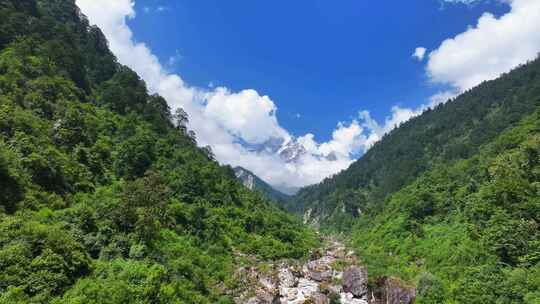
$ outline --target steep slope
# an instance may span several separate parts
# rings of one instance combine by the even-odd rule
[[[241,181],[244,186],[253,191],[258,191],[264,196],[270,200],[274,201],[280,206],[285,205],[290,196],[279,191],[275,189],[250,171],[244,168],[240,167],[235,167],[234,170],[236,177]]]
[[[418,294],[417,303],[540,303],[540,58],[512,71],[496,80],[484,83],[455,99],[404,124],[386,136],[365,155],[348,169],[320,184],[302,190],[288,205],[289,209],[304,215],[306,219],[327,229],[349,232],[353,239],[352,243],[362,260],[367,265],[372,287],[389,277],[398,277],[417,287]]]
[[[296,195],[287,207],[291,211],[309,216],[311,222],[342,229],[346,229],[351,226],[352,220],[362,214],[376,214],[382,209],[384,201],[388,196],[414,181],[420,175],[439,163],[452,163],[458,160],[468,158],[475,154],[481,146],[493,140],[504,130],[516,125],[522,118],[531,113],[540,105],[540,60],[538,59],[512,71],[493,81],[486,82],[443,105],[438,106],[407,122],[391,132],[369,150],[365,155],[346,170],[316,185],[304,188]]]
[[[236,181],[234,171],[215,162],[210,150],[197,148],[194,134],[186,130],[187,116],[181,109],[172,115],[163,97],[148,94],[145,84],[132,70],[118,64],[108,48],[106,39],[98,28],[90,26],[72,0],[0,0],[0,201],[0,303],[233,303],[226,293],[240,255],[249,254],[265,259],[298,258],[305,256],[314,244],[315,236],[300,223]]]
[[[523,119],[517,126],[508,129],[490,143],[481,147],[478,153],[471,157],[451,164],[440,164],[425,172],[412,183],[392,195],[385,203],[382,210],[372,217],[361,217],[352,230],[354,245],[367,265],[371,277],[398,276],[417,285],[419,303],[540,303],[540,109]]]

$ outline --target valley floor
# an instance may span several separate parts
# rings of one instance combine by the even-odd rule
[[[239,268],[235,274],[238,285],[231,292],[237,304],[340,304],[413,303],[416,291],[412,288],[402,287],[400,281],[393,279],[386,279],[380,288],[369,288],[368,283],[368,274],[366,268],[362,266],[353,251],[349,250],[342,242],[332,237],[323,237],[319,248],[313,251],[310,258],[306,261],[299,261],[291,260],[272,263],[259,262],[253,257],[239,254],[237,257],[242,264],[247,265]]]

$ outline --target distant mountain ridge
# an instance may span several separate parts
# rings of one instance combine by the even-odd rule
[[[291,196],[284,193],[274,188],[256,175],[250,171],[244,168],[240,167],[236,167],[233,169],[238,180],[240,180],[244,186],[253,191],[257,191],[261,192],[264,196],[280,205],[284,205],[290,198]]]
[[[294,139],[289,139],[282,144],[277,153],[282,159],[288,163],[293,163],[299,161],[301,157],[308,153],[308,152],[303,145]]]
[[[338,159],[334,151],[327,154],[315,153],[313,151],[309,151],[296,137],[288,137],[286,138],[271,138],[264,142],[259,144],[253,144],[243,143],[250,151],[257,152],[263,152],[268,154],[272,154],[277,156],[286,163],[293,164],[301,162],[304,156],[309,155],[317,159],[325,159],[331,161]]]
[[[521,119],[535,110],[540,104],[540,60],[537,59],[519,67],[495,80],[485,82],[452,100],[433,109],[426,110],[423,114],[406,122],[386,135],[363,156],[346,170],[317,184],[303,188],[287,205],[287,210],[304,215],[309,212],[310,222],[348,227],[350,219],[358,217],[362,213],[379,211],[388,196],[410,183],[436,163],[449,163],[474,155],[482,145],[490,142],[505,129],[516,125]]]

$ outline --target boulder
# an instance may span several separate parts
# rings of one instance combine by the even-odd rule
[[[347,292],[352,294],[358,298],[362,297],[366,295],[368,291],[368,277],[367,270],[362,267],[352,266],[345,270],[343,274],[343,289],[347,294]]]
[[[314,304],[329,304],[329,298],[324,294],[320,293],[316,293],[311,296],[311,302]]]
[[[328,285],[327,288],[328,291],[335,294],[340,294],[342,291],[342,286],[340,285]]]
[[[310,280],[305,279],[301,278],[298,283],[298,291],[303,294],[306,298],[319,291],[319,286],[317,283]]]
[[[291,270],[287,267],[280,269],[278,275],[279,283],[279,287],[282,288],[289,288],[295,286],[297,281]]]
[[[272,278],[265,276],[259,276],[259,284],[267,291],[272,293],[276,291],[277,287],[275,282],[272,279]]]
[[[256,296],[249,299],[247,303],[248,304],[270,304],[279,303],[279,296],[273,294],[265,290],[257,290],[256,292]]]
[[[312,271],[309,273],[309,277],[314,280],[320,282],[326,281],[332,278],[332,270],[326,270],[324,271]]]
[[[416,296],[416,289],[413,287],[409,287],[399,280],[394,278],[387,278],[385,285],[385,296],[387,304],[410,304],[414,303]]]
[[[290,302],[294,302],[300,295],[298,289],[292,288],[287,290],[286,299],[285,303]]]
[[[281,288],[280,292],[281,296],[280,301],[281,304],[303,304],[306,300],[310,299],[320,293],[318,283],[308,279],[300,278],[296,287],[285,287]]]
[[[342,292],[340,295],[340,303],[343,304],[368,304],[368,302],[364,299],[355,298],[353,294],[349,292]]]
[[[261,303],[257,297],[253,297],[249,299],[248,300],[246,303],[247,304],[261,304]]]
[[[326,256],[317,260],[307,263],[307,276],[316,281],[320,282],[327,281],[331,279],[333,275],[333,270],[330,264],[335,260],[331,257]]]

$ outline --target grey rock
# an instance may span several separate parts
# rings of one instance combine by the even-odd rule
[[[332,278],[332,270],[327,270],[325,271],[311,271],[309,274],[310,278],[316,281],[321,282],[326,281]]]
[[[306,279],[301,278],[299,281],[298,285],[298,289],[306,298],[319,291],[319,285],[315,282]]]
[[[340,294],[342,291],[342,286],[340,285],[329,285],[327,288],[330,292],[336,294]]]
[[[246,303],[247,304],[261,304],[261,303],[257,297],[253,297],[249,299],[248,300]]]
[[[326,281],[331,279],[333,275],[333,270],[331,266],[330,266],[334,259],[333,257],[326,256],[314,261],[310,261],[307,265],[307,274],[311,279],[319,282]]]
[[[258,290],[255,297],[249,298],[246,303],[247,304],[270,304],[279,303],[279,296],[268,292],[263,290]]]
[[[352,294],[356,297],[362,297],[366,295],[368,291],[368,287],[367,285],[368,281],[368,277],[367,270],[362,267],[353,266],[345,270],[343,274],[343,289],[344,291]]]
[[[324,294],[320,293],[316,293],[311,296],[311,300],[313,304],[329,304],[329,298]]]
[[[282,288],[289,288],[295,286],[297,281],[295,277],[289,268],[282,268],[281,270],[280,268],[278,275],[279,283],[279,287]]]
[[[348,292],[346,293],[341,293],[340,296],[340,303],[343,304],[368,304],[368,303],[365,299],[361,299],[355,298],[353,294]]]
[[[388,278],[385,283],[385,296],[388,304],[410,304],[414,303],[416,296],[416,289],[413,287],[408,287],[398,280],[393,278]]]

